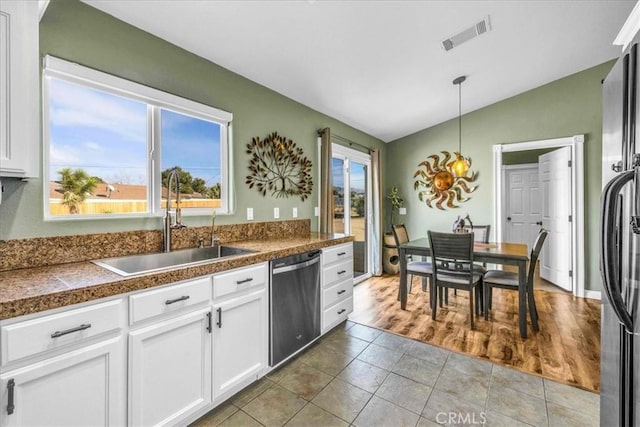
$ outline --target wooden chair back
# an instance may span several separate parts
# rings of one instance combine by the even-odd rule
[[[409,239],[408,233],[405,225],[403,224],[399,224],[395,225],[396,224],[392,225],[392,230],[396,244],[397,247],[401,244],[406,243],[410,240]]]
[[[530,254],[530,260],[528,272],[527,282],[528,286],[532,287],[533,283],[536,264],[544,243],[548,235],[548,231],[544,229],[541,229],[537,236]]]
[[[473,227],[469,226],[464,226],[464,231],[469,233],[473,232],[474,236],[474,241],[480,243],[488,243],[489,241],[490,229],[491,225],[474,225]]]
[[[444,274],[465,275],[471,276],[470,271],[472,271],[473,257],[473,235],[469,233],[445,233],[428,231],[428,235],[432,254],[434,273],[436,276],[440,273]]]

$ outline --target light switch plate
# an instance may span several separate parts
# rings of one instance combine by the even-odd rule
[[[298,211],[297,207],[293,207],[292,212],[292,216],[293,218],[297,218],[298,216]]]
[[[253,208],[247,208],[247,220],[253,220],[254,218]]]
[[[273,216],[274,214],[274,219],[278,219],[280,216],[279,209],[278,207],[274,207]]]
[[[314,208],[314,215],[315,217],[319,217],[319,207],[317,206],[315,207]]]
[[[399,210],[399,215],[406,215],[406,208],[404,207],[400,207]]]

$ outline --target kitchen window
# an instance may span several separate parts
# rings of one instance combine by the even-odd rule
[[[178,167],[181,195],[180,201],[183,214],[211,214],[213,209],[222,214],[231,212],[230,147],[229,133],[232,114],[218,109],[47,55],[43,74],[44,102],[44,198],[45,219],[129,217],[161,215],[166,207],[168,171]]]

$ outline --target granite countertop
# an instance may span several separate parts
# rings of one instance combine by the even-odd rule
[[[87,261],[5,271],[0,272],[0,320],[38,312],[162,285],[228,270],[325,247],[353,241],[353,237],[340,234],[329,234],[311,233],[305,236],[290,237],[279,239],[232,241],[227,246],[249,249],[257,252],[213,260],[206,263],[161,271],[124,277]]]

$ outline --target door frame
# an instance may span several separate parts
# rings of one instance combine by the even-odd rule
[[[584,233],[584,134],[578,134],[573,136],[506,144],[493,144],[494,222],[496,229],[496,240],[501,242],[503,235],[504,208],[502,198],[504,187],[504,177],[502,173],[502,153],[549,148],[571,147],[572,164],[571,201],[571,207],[573,214],[571,227],[572,235],[572,248],[571,260],[573,268],[573,275],[571,279],[573,295],[584,298],[585,294]],[[595,297],[590,293],[589,297]]]

